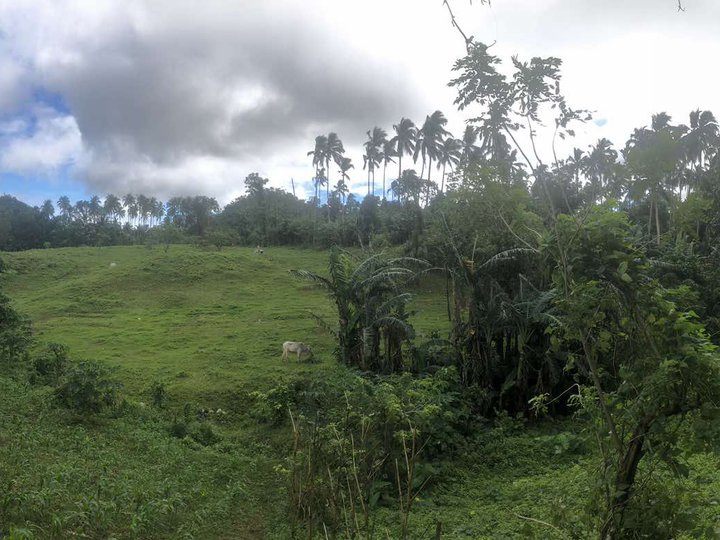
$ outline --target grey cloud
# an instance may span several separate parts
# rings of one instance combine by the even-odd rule
[[[140,28],[131,22],[121,21],[108,40],[79,51],[82,60],[71,66],[60,64],[46,68],[44,82],[64,97],[79,125],[85,143],[99,161],[110,163],[131,159],[164,167],[178,163],[189,156],[208,155],[232,160],[273,154],[280,146],[304,137],[310,147],[315,130],[335,130],[359,137],[376,122],[391,122],[401,109],[417,99],[412,89],[403,84],[402,78],[386,67],[355,57],[347,58],[341,35],[318,24],[303,4],[286,2],[283,9],[269,13],[259,6],[240,12],[205,14],[200,22],[176,14],[196,9],[196,4],[169,3],[151,13],[150,29]],[[233,92],[262,90],[259,103],[233,111]],[[121,167],[104,167],[105,173],[88,170],[88,182],[112,183],[100,178],[123,174]],[[130,179],[138,173],[128,171]]]

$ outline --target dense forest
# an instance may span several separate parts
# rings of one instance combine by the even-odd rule
[[[368,376],[333,387],[333,381],[315,381],[282,397],[271,392],[258,397],[273,409],[268,418],[291,425],[294,434],[288,490],[294,534],[304,526],[309,537],[328,526],[350,537],[371,537],[370,506],[391,498],[403,516],[399,533],[408,538],[408,522],[415,499],[434,475],[422,471],[422,465],[439,464],[461,452],[487,419],[533,420],[578,415],[590,433],[599,459],[589,515],[572,538],[593,530],[603,538],[670,538],[685,528],[680,519],[663,519],[672,512],[672,497],[656,470],[672,475],[688,474],[680,455],[690,444],[716,445],[720,371],[716,347],[720,342],[720,130],[711,111],[693,110],[685,123],[659,112],[618,147],[604,138],[567,156],[556,156],[556,142],[572,140],[576,124],[591,120],[590,112],[571,108],[560,91],[560,60],[552,58],[513,59],[509,74],[483,43],[470,41],[467,55],[455,63],[456,106],[473,114],[460,139],[447,132],[445,116],[436,110],[419,125],[404,117],[389,130],[373,126],[365,144],[366,193],[361,198],[347,191],[352,165],[337,134],[319,135],[307,158],[314,171],[314,196],[306,202],[283,190],[267,187],[268,180],[253,172],[245,180],[246,194],[221,209],[213,197],[175,197],[165,203],[143,195],[107,196],[71,203],[66,197],[32,208],[9,196],[0,197],[0,250],[129,244],[279,245],[330,248],[328,273],[297,269],[291,275],[327,291],[338,317],[317,323],[333,335],[338,362]],[[450,332],[418,344],[410,321],[412,289],[426,275],[441,283]],[[25,326],[2,297],[2,359],[27,348]],[[564,530],[575,525],[562,520],[554,524]]]

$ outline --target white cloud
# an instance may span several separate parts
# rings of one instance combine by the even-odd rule
[[[68,115],[59,115],[51,109],[37,107],[35,113],[35,126],[28,135],[24,132],[28,130],[28,122],[16,119],[0,126],[0,131],[8,134],[0,158],[0,165],[3,170],[20,174],[38,174],[51,176],[57,173],[59,169],[67,165],[80,162],[83,155],[82,138],[75,119]]]
[[[46,113],[29,137],[21,124],[6,121],[0,128],[7,145],[0,163],[4,169],[24,172],[51,171],[71,162],[90,191],[140,192],[158,196],[203,192],[225,201],[242,192],[244,176],[255,170],[270,178],[272,185],[290,189],[290,177],[299,185],[313,175],[307,154],[317,134],[337,130],[354,162],[352,189],[365,192],[361,145],[366,131],[379,124],[391,134],[393,125],[404,115],[419,123],[436,108],[445,111],[452,131],[459,137],[466,114],[453,111],[454,90],[447,87],[453,61],[464,52],[463,41],[451,25],[441,0],[355,0],[249,0],[198,4],[193,0],[0,0],[4,34],[0,38],[0,118],[34,110],[33,88],[57,94],[71,113]],[[673,0],[603,0],[498,0],[489,7],[458,0],[452,4],[465,31],[486,42],[498,41],[492,51],[507,61],[516,52],[522,57],[555,55],[564,59],[564,90],[573,106],[595,109],[607,124],[582,126],[575,144],[582,147],[605,135],[621,146],[632,128],[649,122],[650,114],[666,109],[680,122],[695,106],[719,110],[718,77],[706,61],[720,54],[720,7],[710,0],[686,0],[686,13],[677,14]]]

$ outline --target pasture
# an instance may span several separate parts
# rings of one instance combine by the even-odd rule
[[[286,478],[281,472],[290,443],[288,429],[258,422],[253,413],[251,395],[318,372],[331,377],[346,370],[334,361],[332,337],[319,328],[313,315],[333,321],[333,305],[322,292],[288,274],[289,269],[325,270],[327,252],[274,247],[259,255],[250,248],[204,250],[188,246],[171,246],[167,252],[160,247],[70,248],[2,254],[10,270],[0,278],[15,307],[32,319],[38,346],[53,341],[68,345],[72,359],[93,359],[116,368],[127,400],[121,412],[87,422],[49,405],[49,390],[0,377],[0,484],[9,488],[0,497],[0,533],[3,518],[30,538],[62,538],[76,532],[97,538],[288,538]],[[565,534],[532,520],[561,516],[574,531],[573,517],[588,493],[594,451],[579,442],[580,424],[567,420],[519,430],[506,418],[477,441],[481,448],[471,448],[446,470],[453,472],[422,495],[411,521],[417,537],[432,530],[437,519],[443,522],[443,538],[564,538]],[[710,524],[720,488],[720,478],[712,471],[720,465],[712,453],[690,456],[700,477],[678,482],[678,493],[693,499],[696,519]],[[437,328],[444,332],[448,321],[442,285],[429,278],[418,285],[411,318],[421,341]],[[169,435],[190,411],[222,409],[212,419],[212,432],[194,438]],[[317,362],[282,361],[280,348],[285,340],[304,341],[312,345]],[[161,411],[151,407],[151,386],[160,381],[167,391],[167,405]],[[391,507],[380,510],[378,519],[391,531],[396,520]],[[217,437],[217,444],[198,443],[204,437]]]

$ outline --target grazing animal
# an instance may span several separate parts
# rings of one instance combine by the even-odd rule
[[[258,245],[256,248],[255,253],[262,254],[264,253],[264,249],[263,249]]]
[[[301,342],[287,341],[283,343],[283,351],[282,358],[287,361],[289,353],[297,353],[297,360],[300,361],[301,355],[304,353],[308,353],[312,358],[313,354],[311,347]]]

